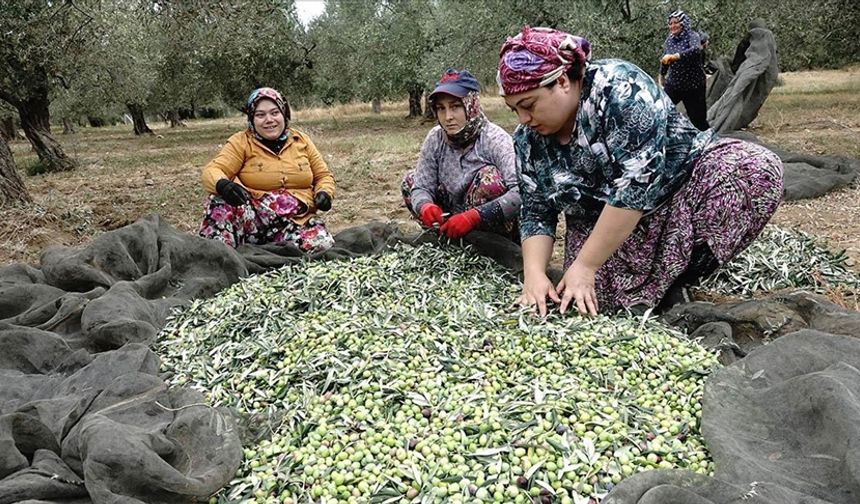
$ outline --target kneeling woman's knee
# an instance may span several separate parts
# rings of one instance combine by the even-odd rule
[[[487,165],[478,170],[467,192],[466,200],[473,206],[477,206],[497,198],[504,194],[508,190],[501,172],[497,167],[491,165]]]

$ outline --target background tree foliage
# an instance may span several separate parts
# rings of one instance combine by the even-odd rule
[[[57,86],[68,86],[68,80],[81,71],[80,55],[86,53],[94,19],[87,9],[72,2],[47,2],[43,0],[15,0],[5,3],[0,11],[0,32],[3,38],[0,48],[0,99],[16,109],[23,130],[37,152],[41,162],[49,169],[60,171],[74,168],[74,162],[66,155],[61,146],[50,134],[50,92]]]
[[[737,44],[746,32],[749,21],[756,17],[763,17],[777,37],[783,71],[811,68],[839,67],[860,60],[860,4],[852,0],[824,0],[820,2],[802,2],[798,0],[701,0],[693,2],[672,2],[664,0],[489,0],[474,1],[450,0],[421,1],[395,0],[327,0],[327,14],[310,25],[308,35],[316,40],[321,51],[315,58],[316,89],[326,102],[368,98],[366,82],[373,82],[383,97],[406,96],[414,83],[410,79],[417,75],[426,90],[448,65],[469,68],[486,85],[494,85],[499,49],[506,36],[515,34],[524,24],[555,27],[585,36],[592,42],[595,58],[616,57],[630,60],[652,74],[656,73],[667,30],[667,15],[682,6],[694,20],[694,29],[708,32],[712,41],[710,55],[731,57]]]
[[[215,85],[214,95],[230,106],[239,109],[252,89],[265,85],[277,88],[290,98],[311,95],[313,78],[310,72],[313,65],[311,58],[314,49],[296,15],[293,0],[271,0],[263,2],[248,0],[246,1],[200,2],[196,19],[199,41],[199,56],[203,75]],[[175,0],[178,5],[184,4],[183,0]]]
[[[439,3],[429,0],[369,0],[361,2],[350,0],[328,0],[326,4],[326,13],[311,24],[308,35],[315,45],[314,65],[316,97],[329,104],[337,101],[387,99],[408,96],[411,116],[421,115],[421,98],[429,79],[425,73],[428,58],[435,46],[434,28]]]
[[[294,105],[409,98],[409,115],[421,115],[422,96],[448,66],[470,69],[485,86],[494,86],[498,51],[506,36],[515,34],[524,24],[557,27],[591,39],[595,58],[616,57],[630,60],[654,74],[666,35],[666,14],[683,6],[694,20],[694,29],[708,31],[712,41],[710,56],[731,56],[752,17],[763,17],[777,36],[782,70],[840,66],[860,60],[860,4],[854,0],[701,0],[684,2],[649,0],[326,0],[326,12],[305,27],[298,20],[293,0],[7,0],[0,9],[0,101],[16,112],[17,120],[48,169],[71,169],[74,165],[50,132],[51,122],[97,125],[133,116],[135,133],[148,132],[145,116],[165,118],[173,127],[204,109],[240,110],[250,89],[266,84],[282,90]]]

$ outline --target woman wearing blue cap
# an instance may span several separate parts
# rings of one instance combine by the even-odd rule
[[[428,98],[439,123],[425,137],[416,168],[404,177],[402,191],[407,208],[427,228],[439,226],[439,233],[453,239],[460,238],[475,229],[493,231],[517,240],[516,224],[520,203],[512,138],[506,131],[486,118],[480,105],[478,82],[470,72],[448,69]]]

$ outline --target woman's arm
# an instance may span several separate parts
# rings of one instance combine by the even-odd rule
[[[413,178],[414,182],[411,195],[413,211],[417,214],[420,213],[421,207],[428,203],[434,203],[436,196],[436,188],[438,187],[439,163],[437,156],[439,150],[441,139],[441,130],[434,127],[425,138],[420,151]]]
[[[691,57],[700,58],[702,53],[700,36],[697,32],[693,31],[690,35],[689,40],[689,47],[679,52],[678,53],[682,61]]]
[[[614,207],[605,205],[593,229],[573,263],[565,273],[563,278],[557,287],[557,293],[561,295],[560,306],[561,313],[565,313],[572,301],[580,313],[597,314],[599,310],[594,282],[596,272],[623,243],[635,228],[642,215],[641,211]]]
[[[605,205],[590,235],[584,244],[575,261],[587,268],[595,271],[600,268],[623,243],[636,227],[643,213],[643,211],[613,207],[609,205]]]
[[[244,131],[231,136],[221,150],[202,170],[202,181],[205,190],[212,194],[217,194],[216,187],[218,180],[223,179],[233,180],[241,170],[244,163],[245,142]]]
[[[551,236],[541,235],[535,235],[525,239],[522,243],[522,248],[524,271],[524,280],[523,291],[517,303],[524,305],[536,305],[539,314],[544,317],[547,312],[547,297],[557,303],[561,301],[546,273],[547,268],[552,255],[554,240]]]
[[[537,137],[530,139],[527,128],[519,126],[513,136],[515,148],[515,158],[519,190],[522,201],[520,209],[520,232],[522,243],[524,278],[523,292],[517,301],[521,304],[537,306],[537,310],[542,317],[547,314],[546,297],[558,302],[558,297],[551,282],[545,273],[551,257],[558,219],[558,211],[547,199],[542,188],[542,178],[549,175],[542,175],[533,162],[531,154],[532,142],[537,141]]]
[[[661,57],[661,62],[659,70],[659,77],[665,78],[669,70],[669,64],[662,63],[663,57],[669,54],[668,49],[668,40],[664,45],[663,53]],[[662,81],[661,84],[662,86]]]

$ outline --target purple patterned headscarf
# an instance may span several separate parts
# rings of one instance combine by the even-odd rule
[[[289,105],[279,92],[273,88],[267,87],[262,87],[252,91],[247,100],[246,105],[247,121],[249,130],[259,139],[263,138],[255,131],[253,119],[259,101],[263,99],[268,99],[273,101],[284,117],[285,128],[278,140],[281,141],[286,139],[289,134],[289,122],[291,118]]]
[[[575,64],[584,67],[591,56],[591,45],[587,39],[554,29],[525,26],[521,32],[513,37],[508,37],[501,49],[497,76],[501,95],[517,94],[552,83]]]

